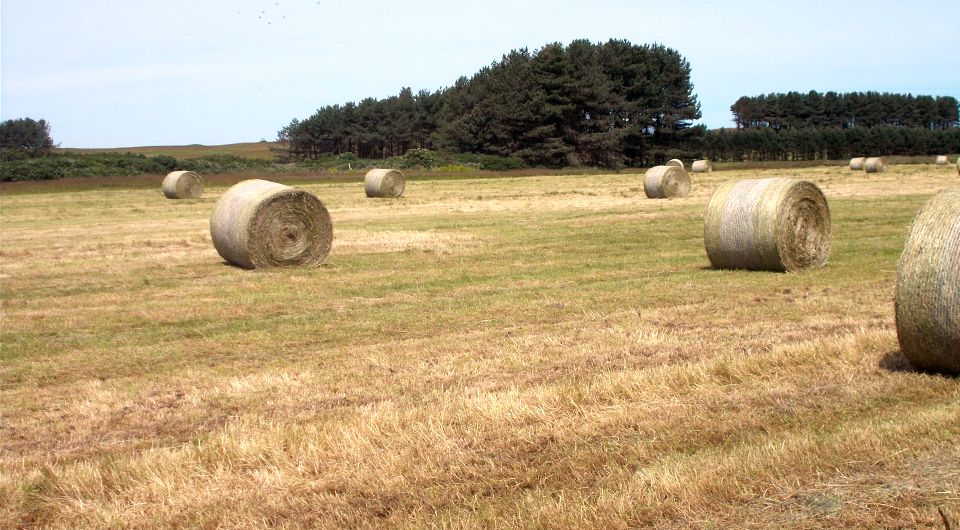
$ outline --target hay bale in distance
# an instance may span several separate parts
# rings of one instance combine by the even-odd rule
[[[852,170],[863,170],[866,159],[865,157],[858,157],[850,159],[849,168]]]
[[[681,167],[665,165],[652,167],[645,173],[643,181],[644,190],[647,197],[657,199],[665,198],[686,197],[689,193],[691,184],[689,176],[685,170]]]
[[[926,203],[915,218],[898,264],[895,297],[895,311],[897,334],[902,353],[918,368],[955,374],[960,374],[960,188],[941,191]]]
[[[864,170],[868,173],[881,172],[885,171],[885,162],[884,158],[880,157],[870,157],[865,160],[864,165]]]
[[[365,176],[364,183],[364,189],[367,197],[397,198],[402,196],[405,188],[405,181],[403,173],[395,169],[382,169],[376,168],[368,171]]]
[[[935,160],[935,164],[938,165],[947,165],[948,163],[948,157],[945,155],[938,155]]]
[[[253,178],[230,187],[217,202],[210,219],[210,230],[215,248],[226,261],[244,268],[315,266],[322,262],[330,251],[332,240],[332,223],[328,210],[318,198],[310,193],[277,183]]]
[[[170,199],[197,198],[201,196],[204,184],[201,176],[195,172],[189,171],[174,171],[167,174],[162,183],[163,194]]]
[[[668,161],[663,165],[670,166],[674,166],[678,167],[683,168],[685,167],[683,162],[681,160],[677,159],[672,159]]]
[[[783,271],[792,271],[824,265],[830,255],[832,234],[830,210],[826,198],[816,185],[807,181],[785,178],[731,180],[720,185],[709,200],[704,216],[704,238],[707,254],[713,267],[720,268]]]
[[[691,168],[693,173],[708,172],[712,172],[712,165],[710,160],[704,159],[702,160],[697,160],[693,162]]]

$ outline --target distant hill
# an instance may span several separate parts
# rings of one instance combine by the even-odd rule
[[[274,154],[269,148],[278,146],[276,142],[269,142],[261,141],[257,142],[240,143],[210,146],[195,144],[180,146],[152,146],[105,148],[56,148],[54,152],[65,153],[80,153],[84,154],[101,153],[133,153],[148,156],[165,155],[180,159],[193,159],[218,155],[230,155],[252,159],[273,160]]]

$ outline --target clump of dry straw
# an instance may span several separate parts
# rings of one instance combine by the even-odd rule
[[[691,168],[693,173],[708,172],[712,172],[712,165],[710,160],[704,159],[702,160],[697,160],[693,162]]]
[[[667,165],[663,166],[656,166],[648,170],[644,175],[643,184],[645,193],[648,198],[665,198],[686,197],[689,193],[691,184],[689,176],[685,170],[681,167]]]
[[[197,198],[201,196],[204,186],[202,177],[197,173],[190,171],[174,171],[167,174],[162,183],[162,189],[165,196],[170,199],[193,198]]]
[[[872,157],[865,160],[864,165],[865,173],[883,172],[885,169],[885,162],[884,158],[880,157]]]
[[[364,183],[364,189],[367,197],[373,197],[396,198],[402,196],[405,188],[405,181],[403,173],[394,169],[379,169],[375,168],[368,171],[365,176]]]
[[[866,159],[865,157],[858,157],[850,159],[849,168],[852,170],[863,170]]]
[[[918,368],[955,374],[960,374],[960,188],[942,191],[926,203],[915,218],[898,265],[895,295],[895,310],[897,334],[902,353]]]
[[[786,271],[823,266],[830,255],[832,235],[830,210],[826,198],[818,187],[811,182],[786,178],[768,178],[731,181],[721,184],[709,200],[704,216],[704,235],[706,250],[711,264],[716,268]]]
[[[241,182],[228,189],[218,201],[210,218],[210,230],[215,248],[226,261],[244,268],[311,266],[319,265],[330,251],[332,240],[332,222],[325,205],[315,196],[307,192],[269,181],[254,179]]]

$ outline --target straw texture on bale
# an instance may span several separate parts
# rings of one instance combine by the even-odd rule
[[[394,169],[371,169],[365,174],[364,186],[365,192],[367,197],[375,197],[396,198],[402,196],[405,188],[405,181],[403,173]]]
[[[241,182],[228,189],[218,201],[210,218],[210,230],[215,248],[225,260],[235,265],[246,268],[312,266],[320,265],[330,251],[332,240],[332,223],[328,210],[318,198],[307,192],[269,181],[254,179]]]
[[[665,163],[666,166],[674,166],[682,168],[686,167],[684,165],[684,164],[681,160],[677,159],[672,159]]]
[[[644,190],[647,197],[657,199],[663,198],[686,197],[689,193],[691,184],[689,176],[685,170],[681,167],[665,165],[652,167],[645,173],[643,181]]]
[[[948,157],[944,155],[939,155],[936,157],[935,164],[938,165],[947,165],[948,163]]]
[[[881,157],[873,157],[865,159],[867,160],[864,163],[864,168],[867,173],[882,172],[885,170],[885,160]]]
[[[693,173],[708,172],[712,172],[712,165],[709,160],[703,159],[705,160],[698,160],[693,162],[691,168]]]
[[[865,157],[858,157],[850,159],[849,168],[852,170],[863,170],[866,159]]]
[[[704,216],[704,237],[706,250],[711,264],[716,268],[787,271],[823,266],[831,252],[832,231],[829,205],[821,190],[811,182],[786,178],[768,178],[724,182],[718,187],[709,201]]]
[[[203,191],[203,178],[198,174],[191,171],[174,171],[168,173],[164,179],[162,185],[162,189],[165,196],[170,199],[192,198],[196,198],[200,197]]]
[[[927,202],[915,218],[898,265],[895,295],[895,311],[897,334],[902,353],[918,368],[955,374],[960,374],[960,188],[941,191]]]

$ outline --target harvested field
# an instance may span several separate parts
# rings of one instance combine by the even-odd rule
[[[913,371],[899,352],[892,308],[897,265],[913,216],[937,190],[960,186],[960,177],[927,164],[894,164],[882,173],[851,172],[847,166],[703,172],[688,197],[663,202],[645,199],[641,173],[417,181],[415,194],[401,201],[369,201],[349,182],[296,180],[295,186],[323,198],[336,227],[332,251],[320,268],[245,270],[225,264],[211,244],[208,216],[227,185],[213,180],[196,201],[163,201],[155,188],[63,189],[0,187],[0,302],[0,527],[509,527],[513,528],[944,527],[937,508],[960,520],[960,379]],[[833,250],[826,267],[794,273],[713,270],[704,250],[702,213],[712,192],[724,181],[775,176],[811,180],[828,196],[833,224]]]

